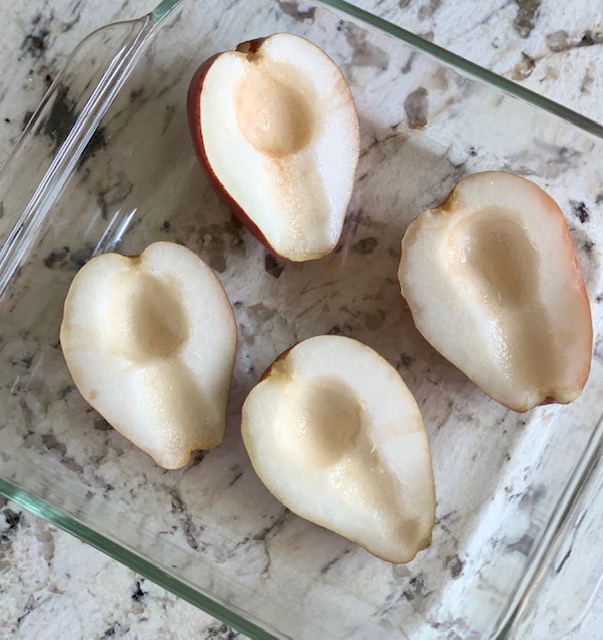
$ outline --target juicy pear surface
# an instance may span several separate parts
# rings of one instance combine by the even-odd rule
[[[255,470],[268,489],[291,511],[360,544],[373,554],[392,562],[407,562],[430,544],[435,514],[435,490],[427,436],[419,409],[412,395],[394,368],[372,349],[353,339],[337,336],[319,336],[299,343],[278,359],[248,396],[243,406],[242,429],[244,442]]]
[[[586,382],[590,369],[593,333],[589,302],[567,222],[558,205],[540,187],[525,179],[505,172],[484,172],[462,179],[440,207],[422,212],[408,228],[403,240],[399,276],[402,293],[408,304],[417,328],[432,345],[490,396],[509,408],[522,412],[551,401],[567,403],[578,397]]]
[[[187,464],[192,450],[213,448],[221,442],[225,427],[227,402],[237,342],[236,324],[232,308],[221,284],[210,268],[192,251],[175,243],[159,242],[149,246],[140,256],[127,257],[117,254],[106,254],[93,258],[75,276],[66,298],[60,336],[63,353],[73,379],[81,394],[111,425],[165,468],[177,468]]]
[[[189,122],[197,153],[219,194],[250,229],[276,256],[292,261],[304,261],[318,258],[331,252],[338,242],[353,188],[359,155],[359,126],[354,100],[346,81],[338,67],[318,46],[299,36],[284,33],[239,45],[237,50],[219,54],[203,65],[193,79],[189,91]]]

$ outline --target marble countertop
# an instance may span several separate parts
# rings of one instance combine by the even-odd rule
[[[215,638],[229,639],[243,636],[109,558],[0,497],[0,638]],[[479,3],[469,0],[354,0],[356,4],[600,122],[603,122],[603,77],[598,71],[603,68],[603,7],[600,0],[576,0],[570,4],[562,0],[485,0]],[[95,3],[90,0],[31,0],[18,4],[0,23],[0,39],[4,45],[0,57],[0,164],[6,159],[31,114],[77,42],[95,28],[112,21],[137,16],[152,8],[152,1],[137,0],[121,3]]]

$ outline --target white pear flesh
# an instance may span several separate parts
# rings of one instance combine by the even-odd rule
[[[371,348],[355,340],[339,336],[318,336],[299,343],[275,361],[258,385],[252,389],[243,406],[242,427],[243,439],[255,471],[273,495],[294,513],[356,542],[378,557],[394,563],[407,562],[430,544],[435,515],[435,488],[428,442],[420,411],[411,393],[393,367]]]
[[[538,405],[552,402],[569,403],[579,396],[587,380],[591,361],[593,330],[589,303],[575,249],[564,214],[554,200],[531,181],[506,172],[483,172],[462,179],[439,207],[422,212],[408,228],[402,242],[402,255],[398,273],[402,293],[408,304],[417,328],[432,346],[462,371],[488,395],[515,411],[524,412]]]
[[[353,96],[341,71],[322,49],[304,38],[282,32],[263,39],[242,44],[235,50],[217,55],[193,80],[189,94],[189,118],[194,141],[199,155],[218,191],[233,210],[273,254],[290,261],[306,261],[325,256],[337,246],[353,189],[359,154],[359,123]]]
[[[222,286],[210,267],[186,247],[168,242],[159,242],[149,246],[140,256],[128,257],[113,253],[100,255],[89,261],[75,276],[66,298],[60,336],[63,353],[74,382],[82,395],[112,426],[166,469],[184,467],[193,451],[216,447],[223,438],[226,420],[226,409],[237,343],[237,331],[233,310]]]

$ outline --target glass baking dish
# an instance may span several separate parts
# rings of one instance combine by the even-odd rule
[[[0,492],[253,637],[396,638],[569,637],[589,612],[603,575],[601,446],[603,401],[602,299],[603,127],[345,3],[248,0],[244,3],[164,2],[150,15],[101,29],[83,41],[55,81],[0,175],[0,394]],[[395,273],[405,226],[422,210],[438,203],[464,174],[501,168],[530,178],[548,191],[564,209],[579,253],[591,302],[596,342],[590,379],[580,399],[568,406],[549,405],[522,415],[506,410],[487,397],[421,339],[401,299]],[[241,400],[275,356],[298,340],[325,332],[352,336],[375,348],[396,366],[419,402],[430,438],[438,498],[433,544],[408,565],[390,565],[338,536],[292,515],[269,494],[252,471],[239,434]],[[181,242],[200,254],[214,268],[235,306],[240,340],[225,440],[216,450],[196,454],[184,470],[165,472],[115,431],[79,397],[66,368],[58,339],[63,300],[73,275],[88,258],[105,250],[134,254],[160,239]],[[279,31],[294,32],[314,40],[340,65],[352,88],[360,115],[362,147],[355,191],[339,249],[320,261],[303,264],[278,263],[220,204],[197,164],[187,128],[185,107],[188,82],[201,61],[240,42]]]

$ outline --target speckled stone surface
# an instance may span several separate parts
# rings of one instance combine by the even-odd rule
[[[237,634],[209,616],[149,583],[109,558],[15,506],[0,501],[0,637],[35,638],[171,637],[232,638]],[[556,100],[596,120],[603,121],[603,79],[597,71],[603,68],[603,8],[598,1],[580,0],[572,3],[553,1],[480,2],[443,0],[367,2],[358,4],[437,43]],[[22,126],[76,43],[89,31],[109,21],[138,15],[151,8],[149,1],[106,5],[85,0],[53,3],[31,0],[13,9],[0,26],[0,41],[4,44],[0,57],[0,161],[4,160],[18,138]],[[462,565],[451,555],[451,572],[462,572]]]

